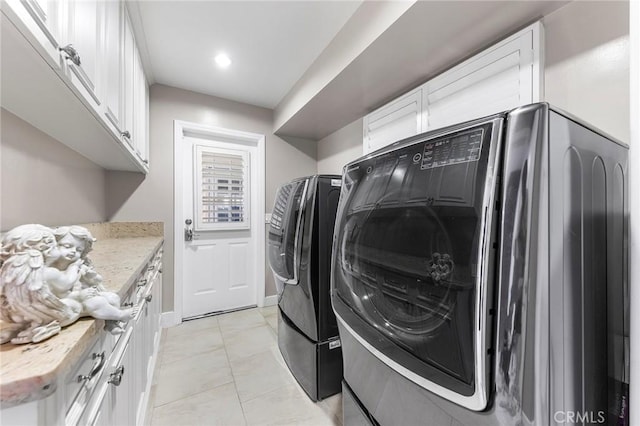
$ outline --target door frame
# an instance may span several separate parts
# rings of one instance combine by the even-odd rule
[[[173,228],[174,234],[174,317],[176,325],[183,321],[183,253],[184,225],[182,221],[183,179],[182,154],[182,138],[189,133],[216,138],[231,142],[236,141],[254,145],[257,151],[256,166],[256,184],[257,206],[251,206],[251,220],[255,225],[256,233],[255,237],[257,246],[255,275],[256,285],[256,298],[257,306],[262,307],[265,302],[265,247],[266,241],[265,234],[266,230],[265,219],[265,135],[241,131],[209,125],[178,120],[174,120],[174,196],[173,200],[174,208]]]

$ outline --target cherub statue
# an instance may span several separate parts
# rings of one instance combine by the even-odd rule
[[[52,230],[41,225],[30,224],[20,226],[8,232],[3,238],[0,256],[2,263],[0,270],[0,318],[4,323],[0,333],[0,344],[8,342],[18,344],[42,341],[58,333],[62,326],[68,325],[78,320],[82,307],[77,301],[59,299],[51,290],[50,285],[62,287],[72,285],[80,276],[80,262],[62,271],[52,268],[49,260],[58,256],[56,240]]]
[[[80,261],[80,276],[72,289],[55,287],[51,290],[61,298],[68,298],[78,301],[82,306],[81,316],[91,316],[95,318],[107,320],[107,328],[113,333],[119,333],[123,331],[117,322],[130,320],[137,313],[137,307],[122,309],[120,297],[112,292],[108,292],[102,283],[102,277],[96,272],[87,256],[95,240],[87,229],[79,226],[65,226],[54,229],[60,257],[51,264],[59,270],[65,270]]]
[[[87,257],[94,240],[87,229],[75,226],[58,228],[54,230],[41,225],[31,224],[19,226],[8,232],[2,240],[0,255],[0,318],[4,323],[0,331],[0,344],[8,342],[16,344],[39,342],[59,333],[62,327],[71,324],[81,317],[86,316],[107,320],[107,329],[114,333],[123,332],[118,321],[127,321],[135,315],[137,308],[121,309],[119,295],[107,291],[102,284],[102,277],[95,271]]]

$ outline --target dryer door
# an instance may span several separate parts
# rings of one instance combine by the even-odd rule
[[[423,139],[350,165],[346,170],[336,225],[333,265],[334,307],[339,318],[348,330],[375,355],[398,372],[423,387],[470,408],[483,410],[487,402],[487,302],[492,250],[491,225],[495,188],[497,136],[501,128],[501,119],[441,136]]]
[[[302,219],[300,213],[302,209],[308,185],[308,178],[288,183],[280,187],[277,193],[271,218],[268,236],[268,256],[270,266],[275,276],[280,295],[284,284],[297,284],[299,277],[299,264],[298,260],[300,256],[302,231]]]

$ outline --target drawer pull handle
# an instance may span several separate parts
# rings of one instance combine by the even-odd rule
[[[124,375],[124,366],[119,366],[114,372],[110,374],[110,378],[108,381],[109,384],[113,384],[114,386],[118,386],[121,384],[123,373]]]
[[[155,269],[155,265],[150,265],[149,267],[148,265],[147,271],[153,271]]]
[[[147,283],[147,279],[143,279],[139,281],[137,285],[138,287],[142,287],[146,285]]]
[[[128,303],[123,303],[122,306],[125,307],[133,307],[134,305],[134,303],[132,302],[126,302]]]
[[[146,302],[151,302],[152,298],[153,295],[147,295],[145,298]]]
[[[79,375],[77,380],[80,382],[91,380],[93,378],[101,371],[105,363],[105,353],[104,351],[100,353],[93,353],[92,358],[97,361],[92,368],[89,375]]]
[[[128,131],[121,132],[121,136],[122,136],[128,139],[131,139],[131,133],[127,130]]]

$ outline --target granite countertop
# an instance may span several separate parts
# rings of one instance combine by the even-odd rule
[[[55,392],[59,378],[64,377],[80,359],[83,354],[93,343],[96,337],[102,330],[104,321],[84,318],[63,329],[58,335],[37,344],[13,345],[9,343],[0,346],[0,405],[5,408],[26,402],[41,399]],[[123,297],[129,290],[163,241],[160,225],[160,232],[137,232],[141,236],[123,237],[121,235],[136,235],[136,232],[101,232],[101,228],[94,229],[87,226],[98,239],[89,255],[97,272],[103,276],[105,288]],[[145,234],[157,234],[154,236],[142,236]],[[111,224],[100,224],[107,226]]]

